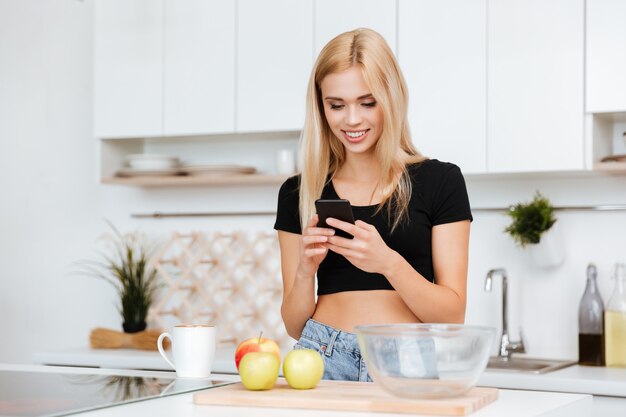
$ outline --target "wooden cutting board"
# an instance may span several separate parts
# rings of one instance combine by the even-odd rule
[[[279,378],[274,388],[266,391],[249,391],[240,383],[210,389],[196,393],[194,399],[195,404],[216,405],[253,406],[259,407],[356,411],[463,416],[471,413],[498,399],[498,388],[473,388],[462,396],[442,399],[409,399],[399,398],[387,393],[374,383],[335,381],[321,381],[316,388],[309,390],[297,390],[289,388],[283,377]]]

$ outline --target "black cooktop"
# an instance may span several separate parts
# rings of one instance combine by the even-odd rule
[[[36,417],[65,415],[137,401],[194,391],[232,383],[210,379],[176,379],[174,374],[170,377],[148,377],[63,373],[0,370],[0,416],[32,416]]]

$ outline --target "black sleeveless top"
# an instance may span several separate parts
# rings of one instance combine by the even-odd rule
[[[405,258],[414,269],[431,282],[435,280],[432,262],[431,229],[436,225],[465,220],[473,220],[464,179],[459,168],[455,165],[432,159],[407,167],[412,183],[412,193],[408,210],[408,216],[390,233],[393,220],[389,220],[386,206],[376,214],[377,205],[369,206],[352,206],[354,218],[374,225],[387,245]],[[366,272],[357,268],[341,255],[330,251],[320,265],[317,273],[318,285],[317,295],[329,294],[345,291],[368,290],[394,290],[389,282],[382,274]],[[293,233],[301,234],[299,210],[299,190],[300,175],[287,179],[280,188],[275,229]],[[320,197],[326,199],[339,199],[332,182],[328,181]]]

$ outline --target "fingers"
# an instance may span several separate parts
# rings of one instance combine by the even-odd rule
[[[365,231],[370,231],[369,224],[359,220],[354,224],[346,222],[333,218],[327,218],[326,223],[331,226],[335,227],[346,232],[355,237],[363,237],[365,236],[360,232]]]
[[[320,246],[316,247],[310,248],[304,250],[304,255],[307,257],[313,257],[325,254],[328,250],[329,249],[325,246]]]
[[[303,234],[304,235],[318,235],[331,236],[335,234],[334,229],[328,228],[315,227],[318,222],[318,216],[317,214],[312,217],[307,226]]]
[[[359,259],[363,258],[364,254],[362,251],[354,250],[350,248],[339,246],[329,242],[325,246],[327,249],[332,251],[343,256],[347,259]],[[347,240],[349,239],[344,239]]]

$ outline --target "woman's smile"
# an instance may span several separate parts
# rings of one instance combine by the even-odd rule
[[[341,130],[344,135],[345,139],[351,143],[358,143],[364,140],[366,137],[370,129],[366,129],[364,130]]]

